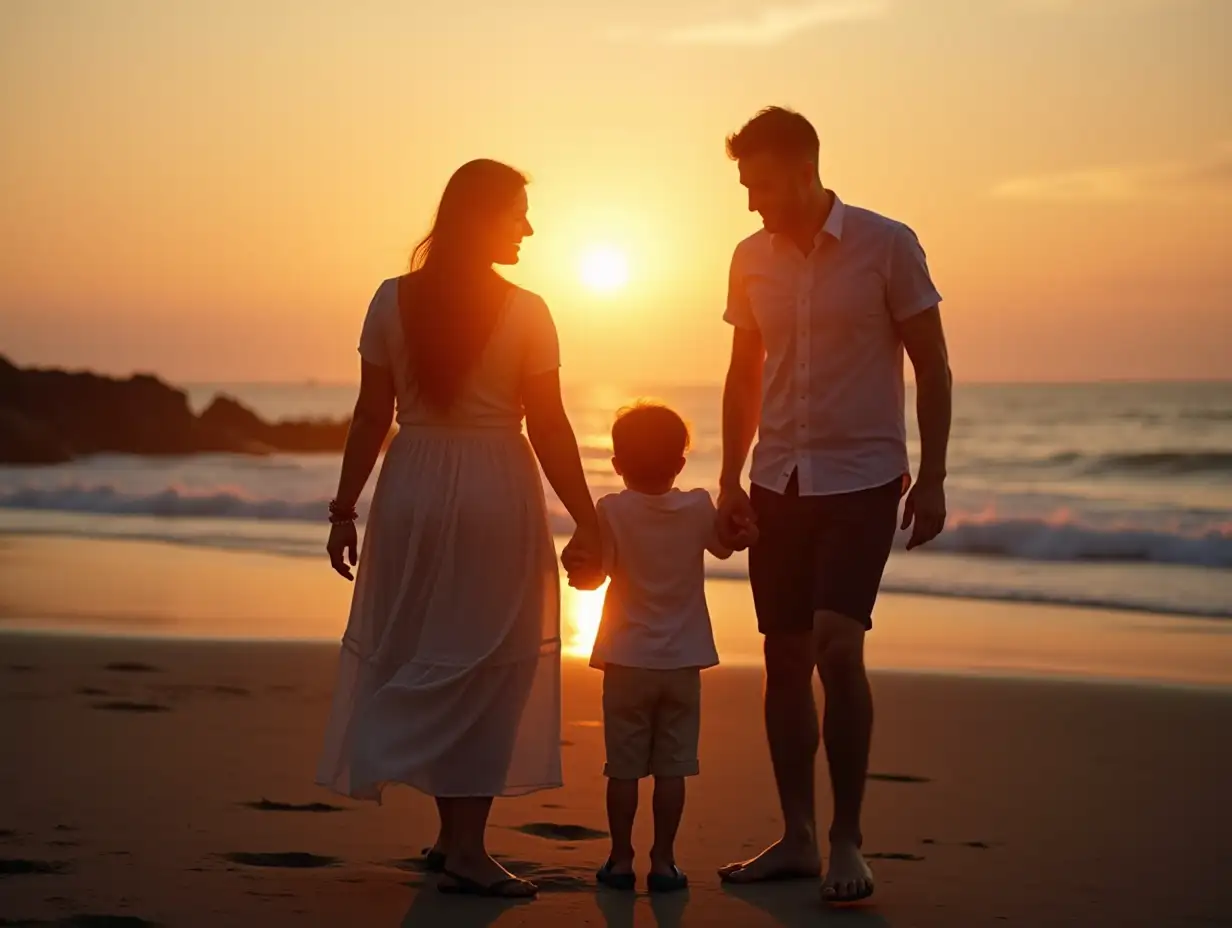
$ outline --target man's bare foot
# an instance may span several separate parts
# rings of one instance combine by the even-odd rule
[[[820,875],[821,869],[820,855],[815,843],[788,844],[785,840],[780,840],[752,859],[742,862],[729,864],[718,871],[721,881],[740,884],[814,878]]]
[[[872,895],[874,888],[873,876],[858,846],[852,842],[832,843],[830,863],[822,888],[822,900],[828,903],[842,903],[859,901]]]

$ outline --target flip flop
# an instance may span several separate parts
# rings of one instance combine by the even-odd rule
[[[444,872],[446,861],[446,856],[444,852],[430,848],[423,848],[421,863],[422,868],[425,872],[436,873]]]
[[[673,864],[671,875],[652,872],[647,876],[647,888],[650,893],[668,893],[688,889],[688,877]]]
[[[821,876],[820,872],[816,872],[805,869],[790,867],[781,867],[767,872],[756,879],[731,879],[734,874],[740,872],[743,868],[719,873],[720,881],[734,885],[752,885],[758,883],[781,882],[809,880],[817,879]]]
[[[632,873],[612,873],[612,860],[609,858],[605,863],[596,873],[597,882],[612,889],[622,891],[634,891],[636,884],[636,875]]]
[[[504,878],[489,885],[447,870],[442,870],[442,875],[453,882],[437,882],[437,891],[444,894],[476,896],[490,898],[519,899],[529,899],[537,894],[538,888],[534,883],[515,877]]]

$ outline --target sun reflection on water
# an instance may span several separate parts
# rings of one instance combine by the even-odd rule
[[[562,629],[563,651],[567,656],[589,659],[599,627],[607,584],[607,580],[598,590],[582,591],[564,585],[562,604]]]

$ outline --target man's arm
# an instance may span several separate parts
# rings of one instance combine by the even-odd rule
[[[718,511],[720,538],[729,548],[739,530],[753,521],[752,507],[741,485],[743,469],[758,426],[762,395],[762,375],[765,357],[763,340],[758,330],[738,327],[733,330],[732,352],[723,393],[723,454]]]
[[[952,410],[952,379],[944,333],[939,310],[934,306],[898,323],[899,333],[915,373],[917,400],[916,405],[921,448],[920,466],[916,484],[909,496],[904,510],[903,529],[915,521],[908,549],[927,543],[941,533],[946,516],[943,484],[946,476],[946,461]]]
[[[762,338],[757,330],[735,328],[733,332],[732,352],[724,387],[722,428],[723,442],[723,458],[720,484],[722,488],[739,486],[745,463],[758,426],[761,402],[762,376],[765,353]]]

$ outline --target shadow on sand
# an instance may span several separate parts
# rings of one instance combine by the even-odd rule
[[[605,928],[633,928],[635,921],[635,908],[648,901],[657,928],[679,928],[689,899],[689,890],[668,894],[646,895],[600,889],[595,894],[596,903],[604,919]]]
[[[883,916],[864,906],[830,907],[823,904],[820,897],[820,881],[812,880],[786,883],[738,886],[724,883],[721,890],[725,896],[759,909],[784,928],[817,928],[821,926],[850,926],[854,928],[891,928],[890,924]]]
[[[400,924],[400,928],[439,928],[444,925],[450,928],[489,928],[504,914],[514,909],[534,904],[534,900],[513,900],[457,897],[445,895],[437,891],[433,884],[426,883],[417,890],[413,903]]]

